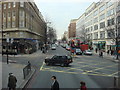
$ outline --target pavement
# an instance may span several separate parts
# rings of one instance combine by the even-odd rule
[[[0,76],[2,75],[2,79],[0,79],[2,82],[2,86],[0,86],[0,88],[7,88],[8,80],[9,73],[12,73],[16,76],[17,80],[17,87],[15,88],[24,88],[24,87],[32,76],[34,74],[35,70],[36,69],[32,68],[30,73],[25,80],[23,77],[23,68],[27,65],[22,64],[12,63],[12,62],[8,64],[5,62],[0,62],[0,66],[2,66],[2,71],[1,69],[2,73]]]
[[[116,60],[114,55],[107,54],[106,52],[103,52],[103,58],[107,59],[108,60],[114,61],[115,62],[119,62],[120,58],[120,57],[119,55],[119,60]],[[97,53],[93,51],[93,54],[99,56],[99,52],[97,52]]]

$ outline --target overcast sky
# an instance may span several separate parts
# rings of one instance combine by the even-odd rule
[[[62,34],[63,36],[64,31],[67,31],[68,30],[68,26],[70,22],[71,19],[76,19],[78,18],[84,13],[85,9],[93,3],[93,0],[83,0],[85,1],[81,0],[82,1],[78,0],[34,0],[38,7],[44,18],[46,18],[50,21],[52,22],[53,26],[57,31],[57,34],[58,38],[61,38]],[[96,2],[98,1],[100,0],[96,0]],[[87,2],[88,1],[90,2]]]

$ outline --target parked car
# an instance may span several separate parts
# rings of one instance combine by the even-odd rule
[[[66,50],[70,51],[70,46],[67,45],[66,48]]]
[[[73,62],[72,57],[68,55],[62,55],[64,56],[57,55],[55,55],[49,58],[47,57],[45,60],[46,65],[51,65],[60,64],[62,66],[67,66],[71,63]]]
[[[52,50],[56,50],[56,45],[54,44],[52,44],[51,48]]]
[[[92,51],[90,50],[85,50],[84,53],[84,55],[92,55]]]
[[[75,55],[82,55],[82,53],[81,49],[76,49],[75,53],[77,54]]]

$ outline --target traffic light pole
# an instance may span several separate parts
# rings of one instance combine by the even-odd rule
[[[8,42],[7,44],[7,48],[6,53],[7,51],[7,64],[9,64],[9,60],[8,53]]]

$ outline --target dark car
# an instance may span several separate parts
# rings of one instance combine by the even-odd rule
[[[54,56],[50,58],[46,58],[45,61],[46,65],[51,65],[60,64],[62,66],[67,66],[71,63],[73,62],[72,59],[72,57],[67,55],[59,56],[61,55],[54,55]]]

